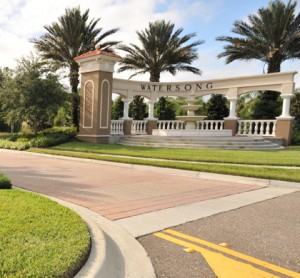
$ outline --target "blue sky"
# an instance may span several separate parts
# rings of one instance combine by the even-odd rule
[[[198,49],[199,58],[193,65],[200,68],[203,73],[201,77],[188,73],[180,73],[174,76],[167,74],[162,75],[161,81],[179,81],[213,79],[235,76],[258,74],[263,73],[263,64],[257,61],[247,62],[234,62],[226,66],[224,60],[215,58],[222,50],[223,43],[215,40],[218,35],[230,35],[234,20],[247,20],[247,16],[256,12],[261,7],[267,7],[269,0],[253,0],[249,1],[241,0],[83,0],[53,0],[49,1],[33,0],[1,0],[0,19],[0,67],[8,66],[14,67],[17,59],[24,55],[28,55],[34,50],[29,38],[38,37],[44,32],[43,26],[56,21],[59,16],[63,14],[66,8],[80,5],[82,10],[90,9],[90,18],[101,18],[100,25],[104,29],[120,27],[120,32],[114,37],[126,43],[132,42],[137,43],[135,31],[145,29],[149,22],[160,19],[169,20],[175,24],[176,28],[184,27],[184,33],[197,32],[197,39],[206,41]],[[283,63],[282,71],[300,71],[300,60]],[[127,72],[114,75],[119,78],[128,78],[132,73]],[[134,80],[147,80],[149,76],[136,76]],[[295,79],[297,87],[300,87],[300,78],[298,73]],[[300,13],[300,2],[297,7],[297,13]]]

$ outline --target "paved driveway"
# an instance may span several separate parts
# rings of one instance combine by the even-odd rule
[[[99,213],[110,220],[115,220],[173,207],[189,204],[262,188],[258,185],[244,184],[233,182],[207,180],[194,177],[186,177],[150,171],[145,168],[132,167],[128,165],[116,164],[104,162],[94,163],[87,161],[76,161],[32,154],[23,152],[0,150],[0,172],[4,172],[11,178],[14,185],[23,188],[55,197],[84,206]]]

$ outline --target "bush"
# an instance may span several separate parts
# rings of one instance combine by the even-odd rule
[[[294,130],[291,143],[293,144],[291,145],[300,145],[300,130]]]
[[[76,136],[77,132],[76,127],[55,127],[53,128],[46,129],[40,132],[36,136],[33,134],[26,134],[18,133],[6,135],[6,134],[2,137],[0,137],[0,148],[19,150],[24,150],[30,147],[45,148],[57,145],[68,142]]]
[[[4,175],[2,174],[0,174],[0,189],[11,189],[12,185],[10,179]]]

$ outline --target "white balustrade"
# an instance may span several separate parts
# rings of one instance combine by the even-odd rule
[[[132,121],[131,130],[131,134],[138,135],[143,135],[147,134],[146,130],[146,126],[148,121],[146,120],[134,120]]]
[[[224,126],[224,120],[205,120],[201,121],[197,121],[196,126],[197,129],[204,130],[223,130]]]
[[[124,121],[125,120],[111,120],[111,134],[114,135],[123,135],[124,133],[123,127]]]
[[[264,136],[268,136],[275,137],[276,127],[276,120],[239,120],[238,123],[238,130],[237,135],[258,136],[256,135]]]
[[[156,128],[160,130],[172,130],[183,129],[184,127],[184,121],[178,120],[160,120],[156,122],[158,123],[157,124]]]

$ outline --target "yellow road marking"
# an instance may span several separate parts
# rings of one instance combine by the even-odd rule
[[[256,268],[249,264],[237,261],[229,258],[219,253],[209,251],[205,249],[205,251],[202,251],[201,254],[209,265],[218,278],[224,278],[241,278],[239,277],[248,278],[258,277],[269,278],[279,278],[279,276],[266,272],[260,269]]]
[[[290,270],[277,266],[255,258],[249,256],[217,245],[210,242],[205,241],[195,237],[189,236],[169,229],[164,231],[164,232],[186,239],[193,241],[200,244],[233,256],[255,264],[274,271],[294,278],[300,278],[300,274]],[[201,253],[204,252],[204,254],[207,250],[194,244],[184,241],[162,233],[155,233],[154,235],[182,246],[190,248],[195,250]],[[268,277],[277,277],[273,275]],[[261,277],[267,277],[266,275]]]

